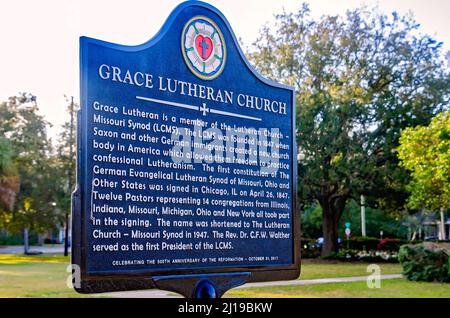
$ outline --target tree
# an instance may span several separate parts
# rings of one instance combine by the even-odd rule
[[[400,145],[398,148],[398,157],[400,158],[402,166],[411,171],[412,179],[407,187],[411,194],[408,200],[409,206],[413,208],[425,208],[436,211],[441,209],[441,239],[445,239],[444,219],[443,215],[445,210],[450,209],[450,110],[436,116],[431,122],[429,126],[419,126],[412,128],[408,128],[403,131],[400,138]]]
[[[401,222],[399,217],[390,213],[385,213],[383,210],[366,207],[366,233],[368,237],[381,237],[380,231],[383,231],[383,238],[405,238],[407,235],[407,227]],[[345,208],[340,221],[339,234],[341,238],[345,237],[345,223],[350,222],[351,224],[351,236],[361,236],[362,231],[361,227],[361,215],[359,202],[350,199]]]
[[[319,238],[322,234],[321,235],[322,219],[322,212],[320,206],[317,204],[313,204],[304,209],[301,214],[301,238]]]
[[[30,94],[21,93],[17,96],[12,97],[6,102],[0,103],[0,131],[2,136],[7,139],[11,150],[10,158],[16,167],[20,182],[20,186],[13,209],[8,212],[4,211],[1,216],[4,220],[3,224],[7,226],[8,230],[16,233],[27,229],[40,233],[52,228],[59,222],[59,218],[54,209],[56,186],[54,178],[54,163],[53,149],[50,140],[47,136],[46,130],[49,125],[38,112],[36,97]]]
[[[57,194],[57,204],[58,206],[64,214],[65,236],[65,244],[64,255],[68,256],[68,240],[69,218],[71,207],[71,194],[74,189],[75,181],[75,166],[76,162],[75,159],[76,149],[75,145],[76,125],[75,121],[77,105],[74,104],[72,97],[67,110],[70,116],[70,121],[66,122],[62,127],[62,131],[59,136],[57,151],[58,165],[57,173],[58,177],[57,179],[59,183]]]
[[[410,17],[401,17],[395,13],[389,17],[371,10],[361,9],[348,11],[345,16],[324,16],[317,21],[310,18],[308,6],[304,4],[296,14],[288,13],[277,15],[275,28],[264,27],[249,56],[258,71],[270,78],[296,87],[297,93],[297,141],[302,159],[299,165],[299,195],[301,207],[315,200],[322,206],[324,244],[321,255],[326,256],[337,249],[338,225],[348,199],[358,200],[361,194],[366,196],[370,205],[395,212],[401,210],[407,197],[405,183],[408,179],[408,172],[399,166],[395,151],[401,131],[406,127],[429,123],[432,117],[445,107],[449,94],[449,75],[440,52],[441,44],[429,37],[417,34],[419,25]]]
[[[10,142],[5,138],[0,136],[0,209],[12,210],[15,202],[16,195],[19,189],[19,179],[17,175],[17,170],[15,166],[12,158],[13,154],[12,148]]]

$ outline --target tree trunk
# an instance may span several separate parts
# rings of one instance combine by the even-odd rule
[[[338,241],[338,231],[339,221],[345,207],[346,202],[346,198],[342,197],[334,200],[327,199],[318,201],[322,208],[323,224],[322,222],[323,236],[323,240],[324,238],[321,254],[322,258],[330,255],[334,252],[338,252],[339,248]]]
[[[338,236],[337,234],[338,226],[334,220],[334,217],[328,212],[323,214],[323,240],[324,238],[321,254],[322,257],[329,256],[333,252],[338,252],[338,245],[337,240]]]
[[[64,256],[68,256],[69,240],[69,215],[70,214],[66,213],[65,218],[65,227],[64,244]]]

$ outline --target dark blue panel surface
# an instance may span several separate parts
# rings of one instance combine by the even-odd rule
[[[290,266],[294,264],[294,208],[296,152],[294,144],[294,89],[262,79],[246,61],[226,20],[217,10],[203,3],[189,1],[176,8],[158,34],[146,44],[133,47],[112,44],[85,37],[81,38],[81,109],[79,128],[78,184],[81,192],[81,232],[76,243],[81,245],[83,267],[89,274],[180,270]]]

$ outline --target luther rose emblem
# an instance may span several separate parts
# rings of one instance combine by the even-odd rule
[[[223,36],[220,30],[214,22],[208,18],[201,16],[197,16],[188,21],[185,26],[182,33],[182,50],[185,61],[190,70],[198,77],[205,80],[211,80],[219,76],[223,69],[226,61],[226,48]]]

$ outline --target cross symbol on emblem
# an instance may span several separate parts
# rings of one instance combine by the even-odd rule
[[[205,37],[200,44],[200,45],[202,48],[202,58],[205,59],[207,58],[206,51],[209,47],[209,46],[206,41]]]
[[[206,116],[206,113],[209,112],[209,108],[207,108],[205,103],[203,103],[199,110],[203,113],[203,116]]]

